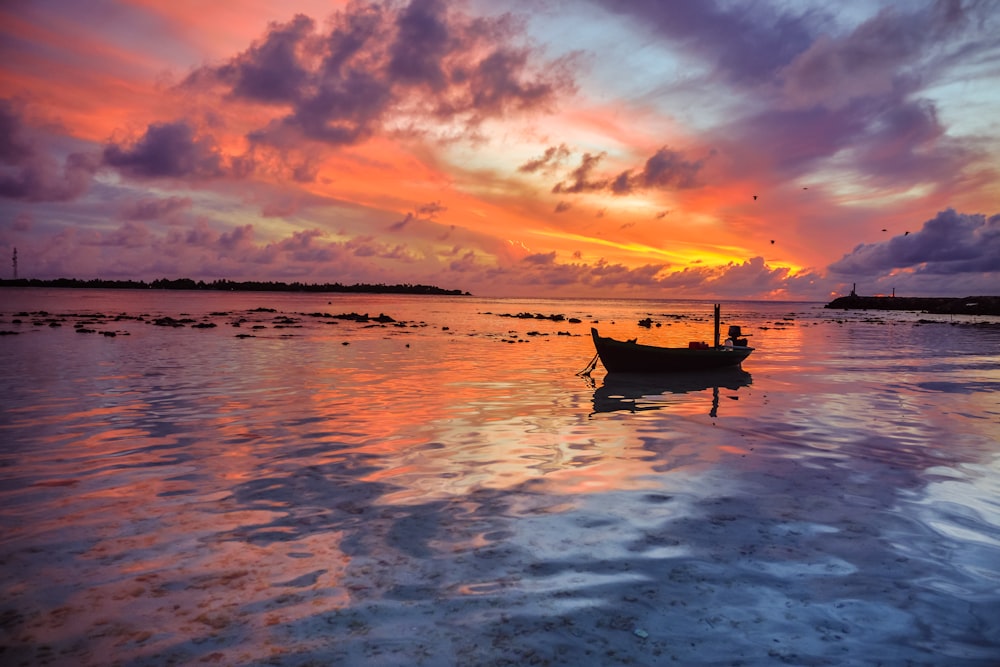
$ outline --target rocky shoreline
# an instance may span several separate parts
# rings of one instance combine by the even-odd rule
[[[1000,316],[1000,296],[971,296],[960,298],[926,297],[868,296],[851,295],[836,298],[824,307],[832,309],[855,310],[899,310],[923,312],[935,314],[955,314]]]

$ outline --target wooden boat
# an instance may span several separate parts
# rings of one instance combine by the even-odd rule
[[[662,347],[640,344],[634,340],[622,341],[600,336],[596,328],[591,329],[597,354],[608,373],[657,373],[687,371],[702,371],[739,366],[755,349],[748,346],[739,326],[729,327],[729,338],[724,346],[719,344],[719,306],[715,305],[715,342],[713,346],[692,344],[684,348]]]

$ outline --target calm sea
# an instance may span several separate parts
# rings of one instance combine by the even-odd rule
[[[712,339],[711,302],[449,298],[358,295],[0,289],[0,342],[0,663],[7,665],[208,664],[273,665],[756,665],[994,665],[1000,663],[1000,319],[828,310],[815,303],[723,302],[723,325],[740,324],[756,348],[740,373],[718,378],[607,378],[602,367],[580,377],[594,353],[589,331],[673,346]]]

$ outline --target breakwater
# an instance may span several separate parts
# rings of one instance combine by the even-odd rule
[[[853,295],[839,297],[824,306],[831,309],[858,310],[900,310],[924,312],[938,314],[1000,315],[1000,296],[971,296],[960,298],[928,297],[866,296]]]

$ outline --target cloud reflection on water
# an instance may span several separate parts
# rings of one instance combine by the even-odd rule
[[[942,659],[953,664],[987,664],[996,651],[996,563],[1000,561],[1000,497],[991,371],[967,362],[989,357],[970,340],[953,341],[927,374],[913,358],[928,336],[890,326],[895,346],[868,354],[888,325],[835,322],[801,313],[792,325],[768,329],[787,309],[753,319],[758,351],[742,371],[722,380],[596,378],[595,387],[572,375],[592,353],[585,337],[538,337],[522,345],[497,342],[496,331],[512,325],[463,311],[459,336],[432,326],[402,337],[391,330],[314,324],[287,338],[236,339],[232,330],[153,329],[140,323],[129,336],[106,339],[47,329],[18,335],[6,349],[27,352],[72,344],[73,356],[11,355],[10,412],[5,412],[0,557],[11,576],[2,577],[3,631],[13,656],[31,661],[59,651],[86,665],[112,655],[135,664],[208,661],[296,664],[305,661],[445,664],[545,660],[557,665],[632,661],[638,664],[784,661],[807,664]],[[647,309],[617,317],[622,331]],[[942,381],[963,391],[936,391]]]

